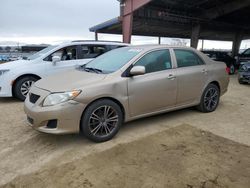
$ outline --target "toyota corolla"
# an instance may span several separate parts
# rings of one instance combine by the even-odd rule
[[[31,89],[25,102],[25,110],[29,124],[35,129],[42,132],[56,134],[74,133],[81,132],[89,139],[96,142],[101,142],[109,140],[115,136],[123,122],[188,107],[195,106],[202,112],[212,112],[217,108],[220,98],[227,90],[229,78],[226,72],[226,67],[224,63],[215,62],[204,54],[194,49],[185,47],[173,47],[156,45],[154,46],[136,46],[117,49],[109,52],[93,60],[89,63],[75,70],[45,78],[35,83]]]

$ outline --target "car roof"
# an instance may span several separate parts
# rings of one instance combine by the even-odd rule
[[[64,42],[57,45],[63,46],[72,45],[81,45],[85,44],[92,45],[98,45],[96,44],[103,45],[112,45],[125,46],[129,46],[130,44],[120,42],[112,41],[103,41],[87,40],[74,40],[76,41]]]
[[[158,45],[152,44],[154,45],[137,45],[130,46],[128,47],[132,48],[136,49],[137,48],[145,50],[150,50],[162,48],[177,48],[188,49],[195,50],[194,48],[185,46],[178,46],[163,44]]]

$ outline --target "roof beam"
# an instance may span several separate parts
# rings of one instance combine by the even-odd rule
[[[125,16],[132,13],[133,12],[138,9],[147,4],[151,1],[153,0],[124,0],[122,4],[121,3],[121,7],[123,7],[123,16]]]
[[[212,20],[213,19],[215,19],[219,17],[230,13],[236,11],[245,7],[250,6],[250,1],[248,0],[234,0],[229,3],[212,8],[206,11],[201,17]],[[238,2],[241,1],[240,3]]]

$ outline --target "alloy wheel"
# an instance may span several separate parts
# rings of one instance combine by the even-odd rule
[[[94,110],[91,115],[89,119],[89,127],[92,134],[93,135],[97,137],[104,137],[108,136],[113,133],[113,132],[118,125],[118,121],[119,121],[118,115],[116,111],[113,107],[106,105],[104,105]]]
[[[207,110],[212,111],[215,109],[218,103],[219,97],[219,92],[214,88],[210,88],[206,91],[205,95],[204,104]]]
[[[35,82],[30,80],[29,81],[25,81],[21,86],[21,94],[26,97],[31,87]]]

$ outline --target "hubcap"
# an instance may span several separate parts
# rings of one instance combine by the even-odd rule
[[[118,124],[118,117],[117,113],[113,107],[104,105],[106,106],[102,106],[93,111],[89,119],[89,125],[91,133],[95,136],[102,137],[107,136],[113,133]]]
[[[34,81],[28,81],[24,82],[21,86],[21,94],[26,97],[31,87],[34,83]]]
[[[210,88],[210,90],[209,88],[205,94],[205,98],[204,102],[205,106],[207,109],[207,110],[211,111],[215,109],[217,105],[219,97],[219,95],[218,91],[214,88]]]

